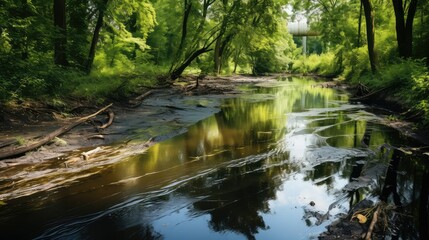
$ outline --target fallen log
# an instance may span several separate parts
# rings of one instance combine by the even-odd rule
[[[65,133],[84,122],[92,118],[105,111],[110,107],[113,105],[109,103],[109,105],[90,115],[83,117],[68,125],[60,128],[43,137],[39,140],[36,142],[29,145],[16,148],[10,149],[4,151],[0,151],[0,160],[3,159],[12,157],[20,155],[32,150],[33,150],[47,143],[56,137],[57,137]]]

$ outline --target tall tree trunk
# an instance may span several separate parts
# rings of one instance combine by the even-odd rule
[[[219,74],[221,69],[221,47],[222,37],[219,37],[216,41],[214,52],[214,72],[215,74]]]
[[[377,71],[377,58],[374,46],[375,44],[374,22],[374,11],[370,0],[361,0],[364,10],[366,23],[367,41],[368,51],[370,64],[371,66],[372,73],[376,73]]]
[[[398,47],[399,56],[403,58],[408,58],[412,57],[413,24],[414,18],[416,12],[418,0],[411,0],[408,9],[408,13],[405,12],[404,5],[402,0],[392,0],[393,5],[395,14],[396,26],[396,31]]]
[[[54,56],[54,60],[55,64],[64,66],[67,65],[66,51],[67,41],[66,18],[66,0],[54,0],[54,6],[53,4],[54,12],[54,23],[55,29]]]
[[[67,11],[69,18],[68,22],[67,37],[67,43],[69,51],[67,53],[67,57],[68,63],[80,68],[83,71],[86,63],[89,44],[88,36],[90,35],[90,31],[88,29],[88,23],[87,19],[89,18],[87,11],[89,3],[87,2],[83,2],[80,0],[69,0],[68,2],[69,6],[73,6],[72,8],[68,8]]]
[[[26,28],[19,28],[15,29],[17,36],[13,38],[15,40],[10,42],[13,50],[20,53],[21,57],[21,60],[28,60],[30,53],[29,48],[29,44],[31,37],[28,32]],[[20,19],[28,23],[32,22],[31,17],[35,15],[34,11],[29,5],[28,0],[23,0],[19,1],[13,1],[16,5],[8,10],[8,14],[15,16]],[[0,23],[1,26],[4,23]]]
[[[233,39],[234,35],[232,32],[224,37],[223,39],[223,35],[218,38],[216,42],[215,49],[214,59],[215,61],[215,69],[214,69],[216,74],[220,74],[220,73],[222,69],[222,63],[224,63],[224,60],[229,58],[228,57],[227,55],[224,59],[225,53],[229,43]]]
[[[97,43],[99,38],[99,34],[101,29],[103,25],[104,17],[108,2],[108,0],[104,0],[103,4],[99,9],[99,13],[98,17],[94,31],[91,43],[89,54],[87,61],[86,67],[85,68],[87,73],[90,73],[93,63],[95,56],[95,52]]]
[[[227,9],[227,2],[229,1],[223,1],[223,5],[224,9],[227,13],[224,17],[222,21],[222,23],[218,37],[216,40],[214,56],[214,73],[219,74],[221,70],[222,58],[223,51],[224,51],[226,46],[235,34],[230,34],[224,38],[224,36],[226,32],[228,23],[230,20],[232,12],[236,9],[239,4],[240,4],[239,1],[235,1],[229,9]]]
[[[397,40],[398,44],[398,49],[400,57],[404,58],[408,58],[412,57],[412,51],[413,29],[413,24],[415,13],[416,13],[418,0],[411,0],[410,4],[409,4],[407,13],[404,7],[402,0],[392,0],[395,13],[396,27]]]
[[[183,48],[184,50],[187,34],[187,25],[189,17],[192,7],[192,3],[187,1],[188,0],[184,0],[184,13],[182,23],[182,29],[181,40],[178,48],[176,51],[175,58],[174,56],[173,61],[170,67],[170,72],[172,72],[176,65],[179,60],[180,62],[183,52]]]

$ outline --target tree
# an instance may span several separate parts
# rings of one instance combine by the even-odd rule
[[[415,13],[416,13],[418,0],[405,0],[405,2],[402,0],[392,0],[393,5],[395,14],[396,26],[396,31],[398,47],[398,51],[401,58],[412,58],[413,29],[413,24]]]
[[[68,17],[67,25],[68,23],[67,36],[67,47],[68,49],[67,54],[67,58],[68,64],[79,69],[84,70],[85,64],[87,60],[90,44],[90,39],[89,37],[91,34],[89,26],[90,21],[87,20],[91,18],[90,12],[94,12],[90,8],[90,1],[74,0],[68,0],[68,7],[67,11]]]
[[[67,32],[66,27],[67,29],[66,18],[66,0],[54,0],[54,7],[53,5],[54,13],[54,24],[55,28],[54,51],[54,60],[55,64],[64,66],[67,65],[66,51],[67,41]]]
[[[104,17],[107,7],[109,0],[103,0],[101,4],[98,7],[98,16],[96,24],[94,30],[92,38],[91,44],[87,61],[85,69],[88,74],[91,71],[94,60],[96,48],[100,33],[100,31],[103,25]]]
[[[366,24],[367,39],[367,43],[369,58],[370,63],[372,72],[375,73],[377,72],[377,58],[374,46],[375,45],[374,20],[374,11],[371,2],[371,0],[361,0],[363,7],[365,16]]]
[[[199,36],[195,35],[192,42],[190,41],[186,42],[188,30],[188,23],[191,11],[192,5],[191,1],[184,0],[184,8],[183,15],[181,40],[177,50],[175,59],[170,68],[170,78],[173,80],[177,79],[190,64],[197,58],[202,54],[214,50],[210,48],[213,44],[224,32],[222,32],[222,27],[216,26],[206,31],[200,32],[196,32],[193,34],[198,34]],[[208,8],[214,1],[204,2],[202,12],[203,14],[199,16],[200,18],[200,27],[197,29],[202,29],[205,22]]]

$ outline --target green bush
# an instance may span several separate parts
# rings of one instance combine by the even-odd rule
[[[292,70],[293,73],[300,73],[305,74],[312,73],[327,76],[337,75],[339,71],[338,63],[336,60],[336,54],[333,52],[326,52],[328,53],[316,54],[311,54],[307,56],[302,55],[297,59],[293,61]]]
[[[363,45],[363,47],[353,49],[345,54],[344,59],[343,65],[345,66],[343,71],[341,75],[342,77],[343,78],[355,83],[361,81],[360,77],[371,72],[370,67],[370,65],[368,59],[367,47]]]

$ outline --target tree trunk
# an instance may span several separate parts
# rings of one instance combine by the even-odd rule
[[[392,0],[393,5],[395,14],[396,26],[396,31],[398,47],[399,56],[403,58],[408,58],[412,57],[412,51],[413,25],[414,17],[416,12],[418,0],[411,0],[411,1],[408,7],[408,11],[406,14],[402,0]]]
[[[216,41],[214,52],[214,72],[215,74],[219,74],[221,69],[220,70],[221,60],[221,45],[222,37],[219,37]]]
[[[84,2],[83,4],[81,0],[69,0],[68,2],[69,6],[74,6],[67,9],[67,11],[69,18],[68,22],[67,39],[67,48],[69,49],[67,53],[67,57],[68,63],[83,70],[85,70],[84,68],[86,63],[89,44],[88,35],[90,35],[90,31],[88,29],[88,23],[87,19],[90,17],[87,12],[89,6],[88,2]]]
[[[368,51],[371,68],[373,74],[377,72],[377,58],[374,47],[375,43],[374,22],[374,11],[370,0],[361,0],[361,1],[363,5],[366,23],[367,41]]]
[[[204,47],[192,53],[189,58],[178,67],[171,72],[170,76],[171,80],[174,80],[180,77],[184,70],[191,64],[193,60],[202,54],[206,52],[208,52],[212,50],[213,49],[209,49],[206,47]]]
[[[187,25],[189,17],[192,7],[192,3],[187,1],[188,0],[184,0],[184,13],[182,23],[182,29],[181,40],[172,63],[170,67],[170,72],[172,72],[176,65],[179,60],[180,62],[183,52],[183,48],[184,50],[187,34]]]
[[[94,31],[91,43],[88,59],[87,58],[86,71],[88,73],[90,73],[93,63],[95,56],[95,52],[97,43],[99,38],[99,34],[101,29],[103,25],[104,17],[108,2],[108,0],[104,0],[103,4],[99,9],[99,14],[96,25]]]
[[[54,0],[54,6],[53,4],[54,12],[54,24],[55,28],[54,53],[54,62],[55,64],[64,66],[67,65],[66,51],[67,41],[66,18],[66,0]]]

